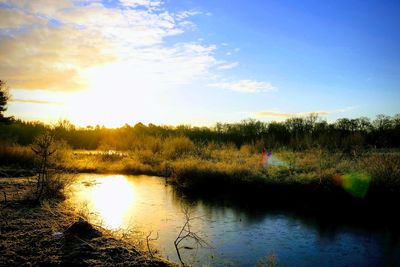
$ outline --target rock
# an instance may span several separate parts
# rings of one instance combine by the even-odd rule
[[[69,227],[67,229],[64,233],[67,234],[71,234],[80,237],[90,238],[99,237],[102,235],[100,231],[96,230],[90,223],[85,220],[81,219],[78,219],[80,220],[74,223]]]

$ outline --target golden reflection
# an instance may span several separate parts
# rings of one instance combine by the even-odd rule
[[[104,227],[111,230],[122,230],[122,231],[134,229],[139,232],[148,233],[151,231],[160,233],[159,239],[153,243],[172,243],[176,236],[176,230],[181,228],[184,222],[182,220],[179,200],[174,198],[169,188],[165,186],[165,181],[158,177],[140,176],[108,175],[94,175],[82,174],[78,182],[73,186],[69,200],[69,204],[76,208],[93,223]]]
[[[93,187],[91,194],[91,201],[93,204],[93,211],[98,214],[101,219],[104,226],[110,229],[116,229],[121,227],[130,220],[130,209],[134,206],[135,196],[135,189],[132,183],[129,182],[128,179],[120,175],[115,175],[99,180],[101,182]]]

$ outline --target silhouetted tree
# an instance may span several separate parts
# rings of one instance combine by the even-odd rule
[[[3,113],[7,110],[7,108],[6,106],[10,96],[9,97],[9,92],[8,87],[5,81],[1,80],[0,81],[0,122],[10,122],[12,118],[13,117],[5,117]]]
[[[50,186],[50,175],[48,170],[50,165],[50,157],[56,152],[54,140],[55,138],[55,131],[48,131],[41,135],[37,138],[31,148],[37,156],[37,177],[36,190],[35,194],[38,201],[42,196],[42,195]]]

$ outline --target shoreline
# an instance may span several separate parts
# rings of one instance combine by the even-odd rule
[[[6,202],[0,199],[0,241],[0,266],[36,266],[40,265],[53,266],[116,266],[114,265],[169,267],[178,265],[157,255],[153,257],[142,248],[138,248],[133,244],[116,237],[103,228],[89,223],[69,208],[64,205],[62,200],[54,200],[38,203],[21,199],[30,187],[29,181],[21,182],[21,178],[1,178],[0,191],[11,193],[13,189],[22,191],[16,196],[9,193],[10,199]],[[17,183],[5,183],[3,179],[20,179]]]
[[[295,180],[291,177],[280,177],[281,179],[265,177],[255,177],[250,173],[228,173],[212,170],[206,170],[206,172],[200,172],[196,169],[191,168],[174,171],[170,171],[168,176],[165,170],[142,171],[138,170],[130,170],[125,168],[116,170],[111,168],[109,169],[68,169],[54,170],[66,174],[100,174],[142,175],[162,177],[180,191],[196,195],[202,195],[212,197],[219,194],[226,195],[233,195],[241,193],[252,199],[263,198],[274,198],[278,201],[289,201],[295,199],[298,201],[316,199],[323,201],[350,202],[356,204],[361,204],[365,202],[367,204],[382,204],[400,200],[400,193],[394,188],[380,184],[374,184],[370,182],[364,196],[356,196],[351,192],[346,190],[343,185],[332,179],[319,180],[315,179],[304,181],[299,179]],[[10,168],[9,166],[0,166],[0,178],[6,178],[31,177],[35,176],[35,169]]]
[[[58,232],[65,232],[76,219],[68,212],[63,216],[54,216],[54,214],[63,214],[58,211],[52,213],[42,206],[33,206],[25,203],[14,205],[13,203],[6,205],[0,200],[1,214],[5,219],[0,224],[1,249],[6,252],[0,260],[11,266],[19,265],[29,260],[34,266],[44,262],[49,265],[63,266],[80,263],[86,265],[112,265],[119,264],[131,266],[174,266],[174,264],[160,258],[151,259],[146,254],[107,234],[88,239],[84,237],[72,238],[65,236],[60,238],[52,235]],[[247,210],[248,207],[264,210],[285,212],[297,215],[306,220],[317,221],[322,228],[331,225],[352,225],[382,229],[393,232],[396,237],[400,236],[397,227],[400,222],[393,213],[394,206],[390,211],[374,203],[372,210],[368,199],[355,199],[349,195],[341,200],[335,199],[322,188],[317,190],[320,197],[325,197],[325,201],[316,201],[316,195],[300,190],[304,195],[294,193],[300,188],[291,187],[292,194],[284,191],[288,189],[288,185],[279,187],[270,187],[267,194],[262,186],[252,184],[245,186],[227,188],[221,193],[222,188],[216,187],[209,191],[190,190],[174,186],[178,193],[182,193],[191,201],[201,201],[212,205],[216,204],[231,205]],[[26,246],[35,242],[38,246],[33,248],[28,247],[22,258],[17,256],[24,250],[24,244],[9,245],[16,241],[21,242],[29,241]],[[17,187],[17,181],[25,178],[12,178],[9,184]],[[61,249],[63,244],[69,246],[67,256]],[[4,182],[0,184],[0,192],[5,190]],[[22,241],[15,239],[15,236],[25,236]],[[47,244],[56,249],[46,249]],[[0,181],[7,181],[9,178],[1,178]],[[79,259],[74,263],[73,258]]]

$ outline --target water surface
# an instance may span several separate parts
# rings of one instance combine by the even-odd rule
[[[160,177],[120,175],[104,175],[80,174],[73,188],[69,201],[74,205],[86,210],[91,221],[111,230],[134,230],[141,233],[140,238],[145,238],[146,234],[152,232],[152,239],[158,234],[158,239],[151,242],[164,258],[179,262],[173,243],[185,222],[183,207],[191,207],[191,229],[208,243],[208,247],[198,247],[195,242],[182,242],[186,248],[180,249],[183,261],[198,266],[206,265],[219,266],[252,266],[272,255],[284,266],[400,266],[400,244],[387,229],[356,227],[343,223],[319,223],[317,218],[286,211],[266,209],[261,205],[238,205],[216,201],[189,198],[177,192]]]

